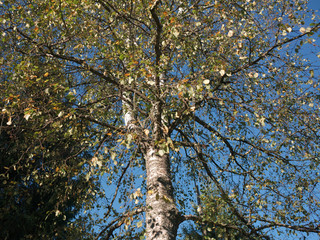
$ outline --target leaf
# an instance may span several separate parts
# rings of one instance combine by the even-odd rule
[[[57,210],[55,212],[55,216],[57,217],[61,215],[62,214],[61,211]]]
[[[234,31],[230,30],[227,35],[228,37],[232,37],[234,35]]]
[[[158,152],[158,154],[161,156],[163,156],[167,153],[162,149],[161,148]]]
[[[58,115],[59,118],[63,116],[64,115],[64,111],[60,111]]]
[[[164,201],[168,202],[166,203],[171,203],[173,201],[170,199],[165,195],[163,197]]]
[[[310,70],[310,78],[313,78],[314,76],[314,70]]]
[[[9,118],[9,119],[6,124],[8,125],[12,125],[12,119],[10,115]]]
[[[115,152],[111,152],[110,155],[111,153],[111,159],[114,160],[115,160],[115,159],[117,155]]]
[[[28,121],[31,115],[32,114],[28,113],[24,115],[24,118]]]
[[[84,46],[81,44],[82,43],[78,44],[73,48],[75,49],[82,48]]]
[[[138,224],[136,224],[138,228],[142,227],[143,225],[143,221],[142,220],[138,222],[136,223]]]
[[[301,27],[299,31],[303,34],[307,31],[306,30],[304,27]]]
[[[145,135],[148,136],[150,132],[148,129],[145,129],[143,130]]]
[[[203,82],[203,84],[207,85],[208,83],[209,85],[210,81],[209,79],[205,79]]]
[[[176,37],[180,36],[179,35],[179,31],[175,28],[174,27],[172,34]]]

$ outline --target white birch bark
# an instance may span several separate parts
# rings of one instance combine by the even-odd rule
[[[155,146],[155,138],[150,138],[142,148],[142,152],[146,163],[147,179],[146,214],[146,240],[171,240],[176,239],[177,231],[179,224],[180,218],[174,201],[173,188],[171,180],[169,154],[159,155],[159,150]],[[129,94],[123,92],[123,112],[125,125],[130,132],[140,132],[134,114],[134,109],[132,109],[133,104]],[[154,108],[153,118],[155,119],[153,130],[154,131],[153,136],[160,136],[162,131],[161,120],[160,123],[156,120],[160,114],[157,103]]]
[[[150,147],[146,153],[147,186],[147,195],[146,202],[147,206],[146,219],[146,240],[171,240],[176,239],[177,231],[179,224],[179,217],[177,207],[176,209],[173,193],[173,188],[171,180],[169,158],[168,154],[160,156],[154,148]]]

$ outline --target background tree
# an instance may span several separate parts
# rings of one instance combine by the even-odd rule
[[[190,181],[196,177],[202,189],[213,184],[217,190],[217,197],[222,199],[236,221],[248,227],[241,232],[249,238],[267,238],[275,233],[274,229],[283,230],[319,233],[318,169],[319,137],[319,82],[315,56],[318,50],[314,37],[320,26],[318,16],[307,10],[307,1],[301,0],[279,1],[274,0],[254,1],[139,1],[74,0],[66,1],[14,1],[8,0],[1,3],[1,26],[3,42],[9,43],[13,53],[7,53],[3,60],[9,64],[12,58],[16,63],[5,72],[19,73],[26,65],[18,59],[22,56],[27,59],[40,56],[47,63],[55,63],[54,68],[69,76],[65,80],[74,96],[74,102],[63,111],[57,111],[58,117],[67,116],[75,121],[69,125],[72,136],[74,131],[80,134],[79,144],[93,153],[92,163],[95,167],[86,172],[87,179],[98,173],[104,176],[110,186],[116,186],[113,195],[107,194],[105,213],[100,223],[102,228],[96,238],[132,238],[129,234],[145,235],[147,239],[175,239],[180,222],[188,219],[201,220],[198,215],[189,212],[191,202],[195,197]],[[32,78],[29,72],[14,77],[11,82]],[[87,128],[77,132],[77,120],[87,121]],[[46,117],[39,113],[32,115],[34,119]],[[145,233],[135,230],[136,226],[145,228]],[[118,199],[122,209],[117,209],[115,203]],[[145,225],[141,220],[145,211]]]
[[[253,236],[247,236],[248,227],[235,216],[228,205],[219,195],[214,186],[208,186],[208,189],[203,189],[201,197],[198,193],[198,203],[194,206],[198,209],[193,210],[198,213],[198,217],[194,217],[195,222],[191,226],[191,224],[183,226],[182,229],[181,239],[190,240],[195,239],[193,240],[210,239],[223,240],[227,239],[229,240],[252,239],[260,239]],[[239,207],[239,211],[243,212],[242,211],[241,207]]]
[[[68,223],[76,217],[85,202],[93,199],[93,193],[98,185],[91,179],[86,179],[83,173],[87,171],[83,164],[88,164],[92,156],[88,152],[86,147],[78,144],[77,137],[83,136],[84,130],[90,126],[86,123],[75,120],[61,113],[65,111],[70,111],[70,107],[75,100],[73,95],[68,94],[67,85],[63,75],[56,69],[52,69],[52,65],[39,58],[26,59],[22,56],[19,60],[22,66],[20,70],[13,73],[6,73],[1,79],[1,98],[0,153],[0,177],[1,181],[0,190],[0,205],[1,239],[74,239],[69,234]],[[77,233],[81,233],[81,229],[77,229]],[[71,133],[71,125],[74,132]]]

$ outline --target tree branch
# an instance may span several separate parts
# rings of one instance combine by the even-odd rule
[[[112,234],[114,230],[115,230],[120,227],[121,227],[125,220],[127,218],[131,216],[137,215],[145,211],[145,209],[144,208],[140,208],[133,211],[126,213],[126,214],[119,217],[110,222],[98,235],[94,240],[98,240],[102,235],[103,234],[109,229],[108,233],[107,234],[106,238],[103,239],[108,240]]]
[[[237,73],[254,65],[271,53],[273,50],[284,45],[293,41],[301,38],[305,36],[306,35],[310,34],[310,32],[314,32],[318,31],[320,27],[320,23],[318,23],[308,32],[303,33],[294,37],[287,39],[281,42],[279,42],[275,44],[263,53],[256,59],[231,72],[231,74],[233,74]]]

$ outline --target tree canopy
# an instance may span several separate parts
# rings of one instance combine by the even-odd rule
[[[8,155],[1,163],[1,197],[14,197],[14,193],[26,179],[52,197],[53,185],[55,181],[64,186],[55,192],[55,207],[41,204],[42,212],[49,206],[55,210],[55,217],[68,216],[67,198],[85,209],[81,214],[96,228],[91,237],[98,239],[131,239],[135,238],[160,239],[176,239],[179,225],[188,219],[202,226],[211,226],[230,231],[244,239],[273,239],[277,234],[320,233],[319,156],[320,97],[319,92],[319,14],[307,9],[307,0],[229,0],[196,1],[94,0],[0,0],[1,59],[1,139],[6,144],[1,149]],[[91,220],[88,209],[95,209],[100,217]],[[219,211],[211,212],[212,206],[223,206]]]
[[[92,157],[86,148],[79,146],[77,141],[77,134],[82,135],[84,129],[88,129],[89,124],[67,118],[56,117],[61,108],[67,110],[72,103],[74,98],[66,96],[63,76],[59,74],[57,69],[51,69],[51,64],[45,63],[38,58],[31,58],[22,62],[21,70],[15,70],[14,74],[24,73],[30,74],[30,78],[12,83],[7,80],[11,78],[11,73],[2,77],[1,81],[2,111],[0,136],[1,182],[0,194],[1,212],[0,216],[1,226],[1,239],[40,239],[47,238],[66,239],[68,222],[81,210],[86,199],[92,199],[93,195],[84,191],[90,189],[94,190],[98,185],[91,179],[85,179],[83,164]],[[49,70],[54,78],[47,76]],[[29,118],[35,113],[37,117]],[[71,130],[72,125],[73,134],[69,134]]]

